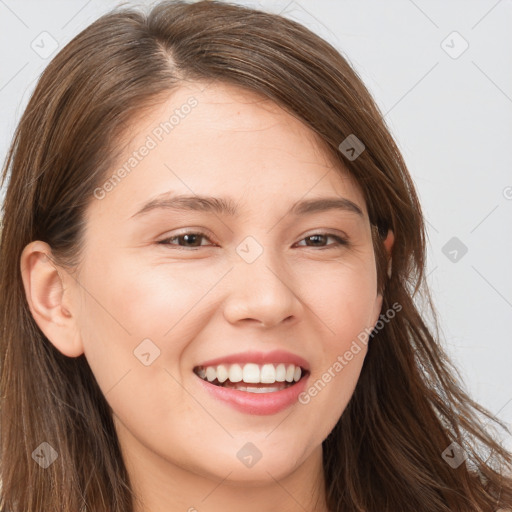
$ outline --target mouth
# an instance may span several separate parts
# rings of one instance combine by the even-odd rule
[[[305,379],[309,375],[309,371],[302,367],[291,363],[267,363],[263,364],[249,363],[241,364],[236,363],[232,364],[222,364],[207,366],[196,366],[193,370],[198,377],[212,385],[242,392],[257,393],[272,393],[280,391],[296,385],[300,381]]]

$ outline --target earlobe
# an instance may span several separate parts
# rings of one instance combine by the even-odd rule
[[[20,266],[25,293],[31,314],[41,330],[48,339],[60,352],[69,357],[77,357],[83,353],[83,347],[77,324],[77,318],[73,316],[69,293],[64,280],[67,276],[64,270],[59,271],[51,258],[51,249],[49,245],[41,241],[33,241],[25,247],[20,258]]]

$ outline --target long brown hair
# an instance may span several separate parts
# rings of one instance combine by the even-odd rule
[[[1,512],[20,512],[45,510],[75,512],[86,507],[96,512],[133,512],[134,500],[108,405],[83,355],[72,359],[61,354],[43,335],[29,312],[20,272],[20,256],[24,246],[35,239],[49,243],[55,262],[70,269],[80,261],[86,210],[122,150],[121,135],[140,112],[161,100],[185,80],[234,84],[273,100],[320,135],[327,153],[355,177],[364,195],[372,224],[384,233],[391,228],[395,236],[389,276],[381,237],[374,236],[379,288],[383,293],[383,312],[399,304],[402,310],[381,329],[373,333],[356,391],[339,421],[323,444],[327,502],[332,512],[396,512],[489,511],[512,506],[511,455],[486,431],[485,422],[499,423],[465,394],[433,331],[418,310],[417,298],[424,297],[424,305],[431,305],[424,278],[425,256],[425,232],[420,206],[406,166],[380,112],[363,83],[345,59],[327,42],[297,23],[276,15],[215,1],[167,2],[156,5],[148,14],[122,8],[101,17],[67,44],[45,69],[18,126],[4,167],[2,183],[8,182],[3,211],[0,278]],[[366,148],[356,160],[344,157],[338,147],[352,133]],[[59,456],[45,471],[34,460],[34,452],[45,441]],[[455,441],[468,459],[456,469],[449,464],[443,454]]]

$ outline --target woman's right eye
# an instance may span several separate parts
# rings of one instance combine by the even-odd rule
[[[208,237],[203,233],[199,232],[185,232],[162,240],[157,243],[163,245],[172,247],[187,248],[194,249],[203,246],[200,242],[198,243],[201,239],[206,239],[210,241]],[[185,244],[181,245],[179,242],[183,240]],[[178,240],[178,244],[173,243],[171,242]]]

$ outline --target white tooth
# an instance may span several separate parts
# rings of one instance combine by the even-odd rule
[[[219,365],[218,364],[216,374],[217,372],[217,378],[220,383],[224,382],[228,379],[229,375],[228,370],[225,365]]]
[[[293,380],[295,369],[295,365],[292,364],[287,367],[285,380],[288,382],[292,382]]]
[[[197,373],[200,378],[213,382],[216,378],[220,383],[224,383],[228,379],[233,383],[237,383],[243,381],[246,383],[265,383],[272,384],[276,382],[286,382],[290,383],[299,381],[302,375],[301,368],[292,364],[288,365],[280,363],[276,366],[272,364],[265,364],[261,366],[254,363],[247,363],[243,367],[239,364],[226,365],[222,364],[215,367],[202,367],[197,370]],[[281,388],[267,387],[252,388],[248,391],[255,389],[262,390],[253,392],[270,392],[279,390]],[[247,390],[240,387],[243,391]]]
[[[229,380],[234,383],[242,381],[243,374],[241,366],[238,364],[234,364],[230,366],[229,371]]]
[[[260,379],[261,383],[274,383],[276,379],[276,372],[275,368],[273,364],[264,364],[261,370],[261,374]]]
[[[278,364],[276,368],[276,373],[275,380],[278,382],[283,382],[285,381],[286,373],[286,368],[284,364]]]
[[[243,369],[243,381],[247,383],[260,383],[260,370],[258,365],[253,363],[246,363]]]
[[[216,371],[214,367],[207,367],[206,370],[206,376],[207,380],[211,382],[216,379],[217,376]]]

